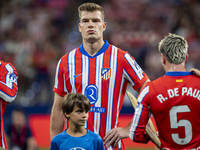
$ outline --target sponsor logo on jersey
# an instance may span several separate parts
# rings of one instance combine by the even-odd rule
[[[74,148],[69,149],[71,150],[86,150],[84,148],[78,147],[74,147]]]
[[[78,77],[82,75],[82,73],[80,74],[74,75],[74,78]]]
[[[84,94],[90,101],[91,105],[96,103],[98,99],[98,89],[96,85],[91,84],[89,85],[85,88],[85,94]]]
[[[95,104],[97,102],[98,98],[98,87],[97,89],[96,85],[91,84],[87,86],[85,90],[85,94],[84,94],[90,101],[91,105]],[[91,108],[90,112],[103,113],[107,112],[106,111],[106,109],[102,107],[91,107]]]
[[[91,107],[90,112],[103,113],[107,112],[106,111],[106,109],[102,107]]]

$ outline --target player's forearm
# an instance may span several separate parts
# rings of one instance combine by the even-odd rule
[[[0,90],[1,88],[0,94],[0,98],[5,101],[5,102],[10,103],[13,101],[14,101],[15,97],[17,96],[17,92],[18,90],[17,85],[13,85],[12,89],[6,86],[2,83],[0,83]]]
[[[150,139],[148,135],[146,133],[145,128],[146,130],[146,126],[148,119],[149,113],[148,109],[144,109],[144,106],[143,109],[142,113],[144,114],[141,114],[139,107],[139,105],[136,106],[138,106],[135,111],[132,123],[130,129],[129,137],[130,137],[132,141],[142,143],[147,143]]]
[[[51,116],[50,125],[50,136],[51,140],[52,140],[54,136],[55,136],[63,131],[64,123],[65,119],[63,114],[62,114],[61,110],[57,110],[59,109],[52,108]]]

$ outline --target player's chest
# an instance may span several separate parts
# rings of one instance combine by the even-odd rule
[[[108,80],[112,78],[115,78],[117,74],[119,74],[118,75],[123,73],[123,69],[119,62],[117,60],[113,61],[109,60],[111,59],[106,60],[101,58],[96,58],[92,59],[81,59],[81,61],[77,60],[74,61],[70,63],[68,63],[68,67],[65,67],[64,73],[72,80],[81,79],[86,81],[86,79],[95,80],[100,80],[104,81]]]

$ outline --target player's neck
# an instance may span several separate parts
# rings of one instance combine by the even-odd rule
[[[182,63],[177,65],[173,64],[170,64],[168,67],[167,71],[187,71],[185,67],[185,63]]]
[[[70,127],[66,130],[67,134],[69,134],[71,136],[76,137],[80,137],[85,135],[86,133],[87,135],[87,129],[84,128],[84,126],[74,127],[76,126],[68,126]]]
[[[90,56],[94,56],[103,46],[105,42],[101,39],[102,40],[97,40],[96,42],[92,42],[92,43],[85,41],[83,41],[83,46],[85,50]]]

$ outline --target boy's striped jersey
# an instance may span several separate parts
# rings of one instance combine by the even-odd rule
[[[164,76],[154,81],[148,82],[144,87],[138,97],[138,102],[131,128],[130,137],[133,141],[144,142],[148,140],[144,134],[145,126],[151,111],[155,119],[159,134],[159,138],[161,142],[161,149],[169,150],[173,149],[183,149],[187,150],[192,149],[199,149],[200,143],[200,134],[199,130],[200,122],[200,83],[200,78],[188,72],[167,72]]]
[[[16,70],[13,66],[12,64],[4,62],[0,60],[0,118],[0,127],[1,125],[0,132],[0,147],[7,149],[7,148],[4,131],[3,115],[6,109],[6,103],[8,103],[12,102],[15,98],[17,94],[18,89],[17,84],[17,77],[18,75]]]
[[[73,93],[75,92],[84,94],[91,102],[91,110],[89,113],[89,118],[86,127],[90,130],[98,134],[103,138],[107,132],[118,125],[118,117],[121,109],[125,94],[128,83],[132,85],[134,89],[138,89],[148,78],[147,76],[136,62],[134,58],[128,53],[112,45],[111,46],[106,40],[105,43],[101,50],[94,56],[91,56],[87,54],[83,47],[83,44],[78,48],[70,52],[62,57],[58,62],[55,80],[54,91],[55,92],[63,97],[67,93]]]

